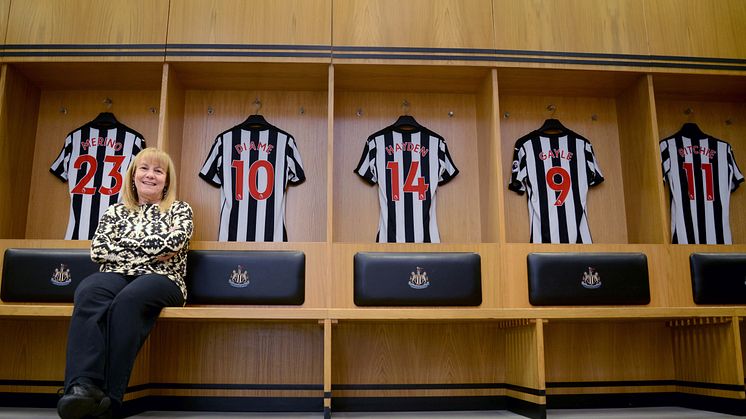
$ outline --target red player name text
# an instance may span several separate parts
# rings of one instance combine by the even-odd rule
[[[274,146],[270,144],[251,141],[247,143],[241,143],[234,146],[237,152],[241,153],[242,152],[252,150],[259,150],[264,151],[269,154],[274,148]]]
[[[696,155],[702,155],[710,159],[711,159],[717,154],[716,150],[710,149],[706,147],[697,146],[692,144],[691,146],[687,146],[679,148],[678,152],[681,157],[691,154]]]
[[[121,150],[123,146],[121,142],[116,141],[116,139],[110,138],[98,137],[94,137],[86,140],[81,141],[81,146],[83,150],[87,150],[89,147],[98,146],[103,146],[110,147],[117,151]]]
[[[411,142],[404,142],[400,144],[396,144],[392,146],[387,146],[386,151],[388,155],[392,155],[396,152],[401,151],[407,151],[411,152],[418,153],[423,157],[429,152],[428,148],[419,144],[415,144]]]
[[[556,149],[546,152],[542,152],[538,155],[541,160],[545,160],[549,158],[558,158],[566,160],[571,160],[573,157],[573,153],[566,150],[560,149]]]

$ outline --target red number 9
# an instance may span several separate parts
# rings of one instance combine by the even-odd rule
[[[562,206],[564,203],[569,193],[571,186],[571,178],[567,170],[561,167],[552,167],[547,171],[546,180],[548,186],[555,191],[559,191],[560,193],[554,204],[556,206]],[[560,177],[560,181],[558,183],[555,179],[556,175]]]

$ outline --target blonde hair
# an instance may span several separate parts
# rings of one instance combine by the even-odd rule
[[[127,169],[124,180],[122,200],[125,206],[131,210],[137,210],[139,207],[139,198],[134,183],[134,174],[139,164],[144,160],[153,162],[163,168],[167,168],[163,199],[158,203],[161,212],[166,212],[176,199],[176,179],[175,168],[172,160],[166,152],[155,148],[149,147],[139,152],[134,158]]]

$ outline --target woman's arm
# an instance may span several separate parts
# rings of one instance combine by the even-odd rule
[[[193,231],[193,213],[191,207],[187,203],[180,201],[176,201],[169,210],[171,214],[171,224],[168,230],[164,232],[152,234],[143,238],[141,246],[145,253],[154,256],[164,256],[168,258],[186,246],[191,238]]]
[[[91,259],[98,263],[115,262],[121,259],[121,253],[123,249],[118,242],[119,231],[118,227],[119,223],[115,206],[109,206],[104,214],[99,221],[98,225],[91,244]]]

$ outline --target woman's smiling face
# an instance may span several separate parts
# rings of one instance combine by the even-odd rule
[[[158,162],[149,159],[145,159],[137,165],[135,172],[135,186],[140,204],[158,204],[163,198],[163,192],[166,185],[167,173],[167,168],[162,168]]]

